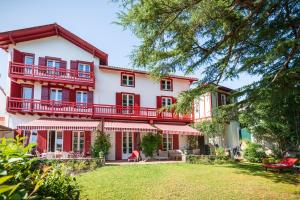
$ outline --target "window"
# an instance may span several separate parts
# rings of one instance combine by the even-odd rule
[[[172,103],[172,98],[170,97],[162,97],[162,107],[167,107],[171,105]]]
[[[77,91],[76,94],[76,103],[88,103],[88,97],[87,92],[83,91]]]
[[[62,90],[61,89],[57,89],[53,88],[51,89],[50,100],[58,101],[62,101]]]
[[[126,114],[130,113],[133,113],[133,109],[129,107],[135,106],[134,105],[134,95],[132,94],[122,94],[122,106],[127,107],[122,109],[124,111],[122,112]]]
[[[60,61],[54,60],[47,60],[47,67],[51,68],[53,69],[48,69],[47,72],[47,74],[54,74],[55,69],[59,69],[60,67]],[[59,72],[55,72],[55,74],[59,75]]]
[[[79,71],[78,75],[79,77],[88,78],[91,76],[89,75],[90,69],[90,65],[88,64],[79,63],[78,66],[78,71]],[[79,73],[82,72],[84,73]]]
[[[84,148],[84,132],[82,131],[74,131],[73,134],[72,145],[73,143],[72,150],[75,152],[83,152]]]
[[[165,79],[161,80],[161,90],[171,91],[173,88],[172,84],[172,80],[168,79]]]
[[[221,105],[226,105],[226,95],[225,94],[221,94]]]
[[[47,67],[60,68],[60,61],[54,60],[47,60]]]
[[[37,130],[32,130],[29,141],[29,143],[37,143]]]
[[[27,65],[33,65],[34,63],[34,57],[32,56],[25,56],[24,60],[24,64]],[[24,70],[25,74],[32,74],[32,67],[28,67],[30,66],[26,67],[25,68],[25,72]]]
[[[165,151],[174,149],[173,148],[173,135],[169,134],[163,134],[163,150]]]
[[[62,131],[57,131],[56,134],[56,140],[55,144],[56,142],[55,149],[57,151],[62,151],[63,149],[62,148],[63,140],[63,136]]]
[[[134,81],[135,78],[133,74],[121,74],[121,85],[124,86],[134,87],[135,81],[134,83],[135,79]]]
[[[33,56],[25,56],[24,63],[27,65],[33,65],[34,64],[34,60]]]

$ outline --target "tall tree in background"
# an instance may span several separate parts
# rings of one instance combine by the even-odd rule
[[[179,71],[187,75],[197,73],[201,79],[192,90],[181,94],[177,104],[177,112],[190,112],[192,107],[191,103],[193,99],[208,90],[204,83],[218,83],[224,80],[236,78],[242,73],[247,73],[251,75],[261,77],[260,81],[239,89],[238,95],[246,100],[237,103],[246,120],[246,115],[255,113],[257,103],[262,102],[262,96],[267,100],[271,106],[278,105],[271,98],[277,98],[276,102],[286,102],[287,107],[295,106],[296,117],[286,115],[291,122],[299,116],[299,99],[296,98],[299,93],[300,82],[300,4],[299,0],[259,0],[255,1],[249,0],[123,0],[124,11],[119,16],[121,25],[132,30],[137,37],[141,40],[141,44],[133,51],[132,56],[133,65],[146,68],[151,71],[155,78]],[[256,121],[244,120],[248,126],[255,126]],[[263,115],[276,114],[280,118],[281,113],[267,113]],[[284,91],[287,96],[281,95],[280,91]],[[289,127],[289,130],[296,130],[296,127]],[[272,94],[273,89],[279,92]],[[251,110],[251,113],[244,112]],[[296,140],[300,140],[299,135]]]

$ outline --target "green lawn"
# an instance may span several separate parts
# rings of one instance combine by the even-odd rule
[[[195,199],[300,199],[300,179],[298,175],[286,172],[279,174],[271,172],[265,172],[259,165],[247,164],[202,165],[198,164],[157,164],[155,165],[138,165],[116,166],[107,166],[78,176],[77,178],[82,190],[82,198],[95,199],[186,199],[190,200]]]

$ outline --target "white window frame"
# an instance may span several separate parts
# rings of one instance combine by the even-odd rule
[[[85,91],[76,91],[76,103],[83,103],[88,103],[88,93]],[[80,94],[80,101],[78,102],[77,99],[77,95]],[[86,102],[84,102],[84,94],[86,94]]]
[[[57,69],[61,67],[61,62],[57,60],[49,59],[47,59],[46,62],[47,67],[49,67],[56,68]],[[50,62],[54,62],[53,63],[52,65],[48,65],[49,60]],[[57,63],[59,63],[59,66],[57,67],[56,64]]]
[[[167,107],[171,105],[172,105],[172,98],[170,97],[162,97],[162,101],[161,104],[162,102],[162,107]]]
[[[121,74],[121,78],[122,84],[120,85],[125,86],[133,87],[134,85],[135,79],[134,75],[128,74]],[[130,85],[130,82],[129,78],[132,77],[132,82]],[[126,83],[122,82],[125,80],[126,80]]]
[[[164,90],[168,91],[172,90],[172,80],[166,79],[162,79],[161,82],[162,86],[162,90]],[[168,88],[168,84],[169,86],[171,88]]]
[[[226,105],[226,95],[225,94],[221,94],[221,105]]]
[[[77,70],[78,68],[78,77],[82,77],[86,78],[90,77],[88,73],[90,73],[91,69],[91,68],[90,64],[82,63],[78,63]],[[82,66],[82,69],[80,69],[80,66]],[[84,72],[85,73],[80,73],[80,72]]]
[[[84,152],[85,146],[85,135],[84,131],[73,131],[72,134],[72,151],[75,152]],[[80,134],[83,133],[83,145],[81,150],[80,147],[80,140],[81,142],[80,138],[81,140]],[[77,133],[77,147],[78,148],[74,149],[74,138]]]
[[[50,100],[57,101],[62,101],[63,100],[62,93],[62,89],[58,88],[51,88],[50,91]],[[52,99],[52,92],[55,91],[55,99]],[[59,95],[58,94],[59,92],[57,91],[61,91],[61,99],[60,100],[58,99]]]
[[[30,55],[25,55],[24,60],[24,64],[27,65],[34,65],[34,57]],[[28,58],[32,59],[32,64],[27,64],[26,61]]]
[[[134,94],[122,94],[122,106],[125,107],[133,107],[134,105]],[[133,113],[134,110],[130,108],[124,108],[122,112],[122,113],[126,114],[130,114]],[[132,105],[130,105],[130,98],[128,97],[132,97]],[[126,95],[126,102],[124,102],[124,98]]]
[[[163,150],[166,151],[173,150],[173,135],[171,134],[163,134],[163,139],[162,137],[163,142],[162,140],[163,145],[161,146],[163,146]]]

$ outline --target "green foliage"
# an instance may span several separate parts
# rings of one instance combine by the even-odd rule
[[[5,199],[43,199],[47,198],[58,199],[79,199],[79,191],[75,181],[71,177],[64,174],[62,170],[62,166],[55,167],[54,165],[50,166],[43,163],[37,159],[30,159],[25,155],[28,153],[32,146],[24,147],[22,143],[23,138],[18,138],[15,140],[2,138],[0,149],[0,182],[1,194],[0,198]],[[65,197],[66,193],[68,194],[69,198]],[[44,187],[46,183],[48,187]],[[53,191],[56,191],[54,195]]]
[[[153,153],[158,150],[161,144],[162,139],[161,135],[152,133],[148,133],[144,136],[143,136],[141,145],[142,145],[144,155],[148,157],[153,157]]]
[[[228,160],[229,159],[228,155],[226,155],[225,149],[221,147],[219,147],[215,149],[216,159],[219,160]]]
[[[187,137],[188,149],[196,149],[198,144],[198,138],[195,136],[190,135]]]
[[[205,135],[210,138],[214,138],[222,135],[222,130],[220,130],[220,126],[218,125],[217,121],[213,119],[214,120],[207,120],[199,122],[195,124],[195,128]]]
[[[55,199],[60,200],[68,200],[79,199],[80,191],[79,192],[79,187],[76,182],[75,178],[70,176],[66,175],[63,170],[62,170],[64,166],[62,165],[53,165],[49,171],[38,191],[39,196],[50,197],[55,197]]]
[[[242,97],[240,102],[225,108],[225,118],[219,117],[223,123],[236,116],[237,109],[244,126],[249,128],[256,137],[269,140],[274,143],[278,143],[281,151],[291,148],[295,149],[300,147],[300,99],[300,42],[299,38],[300,2],[292,0],[278,1],[236,1],[220,0],[216,1],[206,0],[121,0],[125,12],[119,14],[119,23],[125,28],[129,28],[140,39],[141,43],[132,53],[132,60],[135,67],[144,67],[151,71],[152,77],[159,79],[166,75],[180,71],[187,75],[195,73],[202,79],[196,83],[191,90],[181,93],[177,102],[176,111],[184,114],[192,112],[193,100],[209,90],[207,82],[217,84],[222,81],[236,78],[245,73],[257,77],[258,81],[245,87],[240,88],[235,92],[234,97]]]
[[[92,147],[92,156],[95,158],[99,158],[99,153],[101,152],[106,156],[108,155],[110,147],[111,147],[110,141],[110,137],[109,135],[102,132],[98,129],[93,133],[96,134],[96,138],[94,143]]]
[[[266,159],[266,154],[264,150],[260,144],[253,143],[249,142],[251,143],[248,143],[246,149],[244,151],[244,158],[251,162],[257,163],[261,163],[262,162],[265,157]]]

